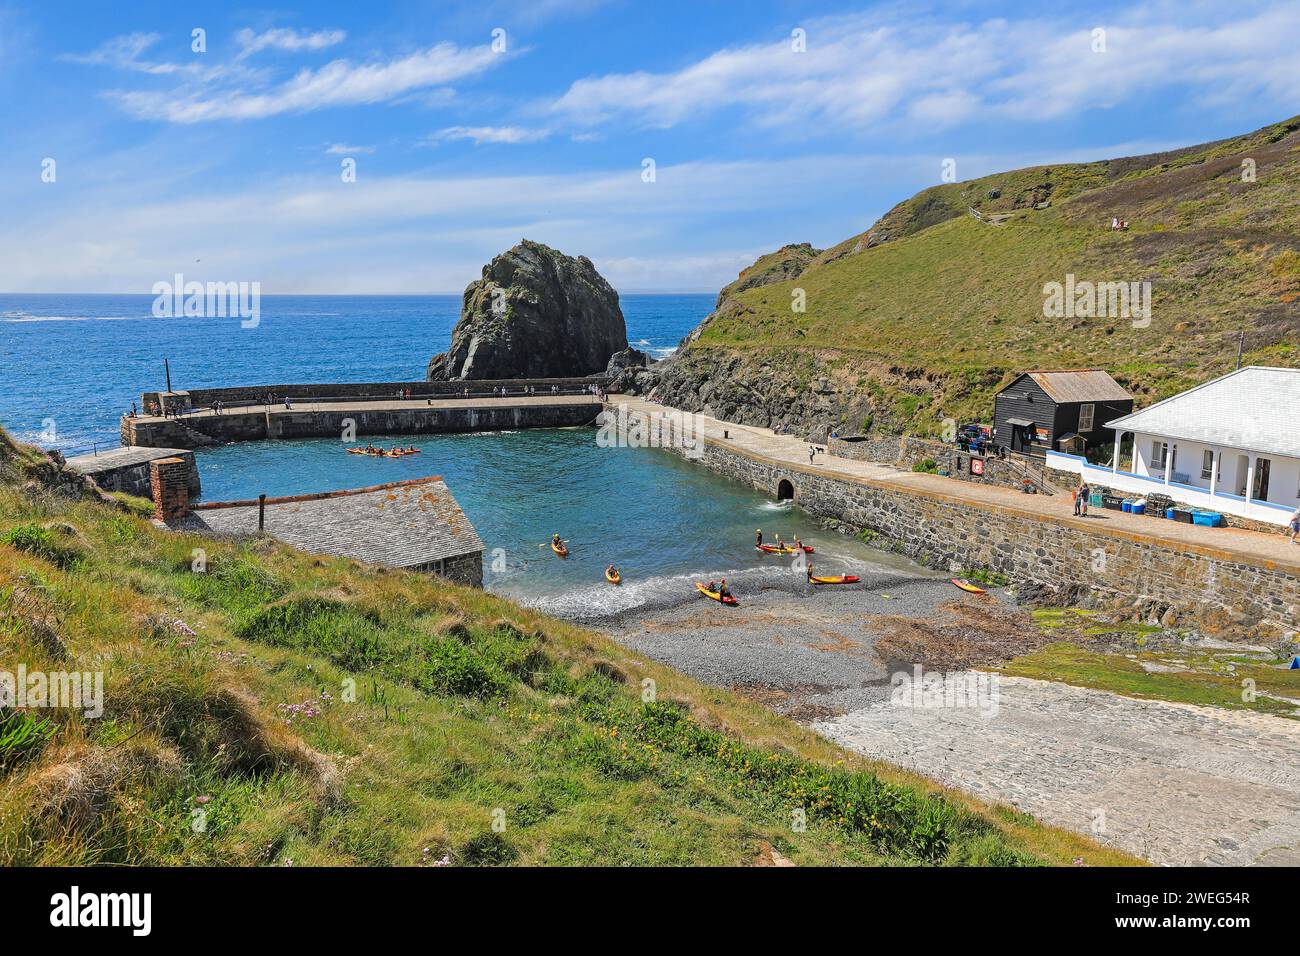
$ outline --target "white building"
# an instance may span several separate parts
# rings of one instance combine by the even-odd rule
[[[1076,472],[1089,481],[1128,493],[1162,493],[1194,507],[1284,526],[1300,503],[1300,369],[1246,367],[1144,409],[1105,423],[1116,435],[1114,459],[1109,467],[1093,465],[1077,456],[1048,452],[1047,467]],[[1127,471],[1120,468],[1120,462],[1132,463]]]

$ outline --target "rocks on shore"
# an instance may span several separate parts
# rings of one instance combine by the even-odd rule
[[[616,292],[585,256],[571,257],[540,243],[524,240],[485,266],[481,277],[465,289],[460,320],[453,331],[450,350],[434,357],[429,363],[427,377],[430,381],[588,376],[605,372],[618,355],[628,368],[636,361],[627,343],[625,322]]]

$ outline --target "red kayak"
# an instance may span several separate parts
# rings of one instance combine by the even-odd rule
[[[814,583],[819,584],[848,584],[859,583],[860,577],[853,575],[841,575],[831,577],[817,576],[813,576],[809,579]]]
[[[792,546],[787,546],[783,548],[773,545],[765,544],[756,546],[757,549],[766,553],[775,554],[793,554],[800,550]],[[815,549],[811,546],[803,545],[802,550],[806,553],[814,553]]]

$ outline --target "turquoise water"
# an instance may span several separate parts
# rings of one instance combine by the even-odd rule
[[[593,428],[430,436],[415,440],[422,454],[394,460],[349,455],[337,440],[274,441],[225,446],[198,453],[205,498],[214,500],[321,491],[441,474],[485,542],[484,586],[553,613],[574,617],[596,617],[696,598],[692,581],[725,576],[740,596],[766,586],[794,586],[800,580],[790,558],[760,555],[753,547],[754,530],[761,527],[768,538],[798,536],[818,549],[812,560],[819,571],[867,574],[906,566],[854,540],[820,530],[807,515],[660,449],[599,448]],[[558,559],[546,544],[556,531],[569,541],[570,558]],[[611,561],[624,573],[625,583],[617,588],[603,582],[603,570]],[[412,441],[405,435],[389,443]]]
[[[175,388],[307,382],[423,380],[429,358],[446,348],[462,302],[460,296],[262,296],[260,325],[243,330],[238,319],[153,318],[151,295],[66,295],[0,294],[0,422],[19,438],[72,455],[119,444],[119,417],[143,391],[164,387],[163,359],[169,359]],[[661,358],[712,309],[713,295],[625,295],[621,297],[630,343]]]

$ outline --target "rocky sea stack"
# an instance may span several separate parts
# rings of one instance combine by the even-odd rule
[[[616,292],[585,256],[574,258],[537,242],[525,240],[484,266],[482,278],[470,284],[464,294],[460,320],[453,331],[450,349],[430,360],[427,377],[430,381],[588,376],[605,372],[612,356],[628,349],[625,322]]]

